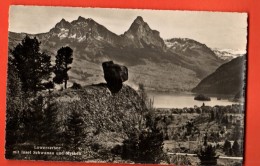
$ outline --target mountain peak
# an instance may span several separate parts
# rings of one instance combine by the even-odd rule
[[[143,18],[140,16],[136,16],[138,17],[134,20],[129,29],[127,32],[130,33],[128,32],[136,34],[137,33],[143,33],[145,31],[151,31],[150,27],[149,26],[146,22],[144,22]]]
[[[63,17],[60,22],[66,22],[66,21]]]
[[[70,23],[63,18],[62,18],[60,22],[58,22],[55,26],[55,28],[64,28],[68,29],[71,25]]]
[[[139,47],[141,48],[145,47],[158,48],[164,49],[165,47],[164,41],[163,40],[160,36],[159,32],[155,30],[152,30],[149,26],[143,19],[141,16],[137,16],[137,17],[133,22],[128,30],[124,33],[124,37],[131,41],[135,47]]]
[[[141,16],[137,16],[137,17],[134,21],[135,23],[140,24],[144,23],[144,21],[142,17]]]
[[[83,22],[81,21],[86,21],[88,19],[83,18],[85,17],[79,16],[77,20],[78,21]]]
[[[77,20],[73,20],[71,23],[72,25],[77,24],[85,23],[83,24],[87,23],[93,23],[91,24],[96,23],[93,19],[89,18],[87,18],[87,19],[81,16],[79,16]]]
[[[59,24],[70,24],[70,22],[69,22],[63,18],[62,17],[61,21],[56,24],[56,25]]]

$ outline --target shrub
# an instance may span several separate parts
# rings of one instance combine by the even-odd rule
[[[76,83],[74,82],[71,88],[74,89],[81,89],[83,87],[78,83]]]

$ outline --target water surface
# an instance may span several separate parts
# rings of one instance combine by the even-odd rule
[[[210,97],[211,99],[211,101],[200,101],[194,100],[195,95],[193,94],[173,94],[155,93],[148,93],[148,97],[154,100],[154,107],[157,108],[179,108],[190,107],[194,107],[195,105],[200,107],[203,103],[207,106],[214,106],[216,105],[223,106],[235,104],[238,104],[238,102],[233,102],[227,99],[225,99],[217,100],[217,97]]]

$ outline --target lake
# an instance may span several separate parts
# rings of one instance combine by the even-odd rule
[[[211,99],[211,101],[200,101],[194,100],[195,95],[193,94],[172,94],[154,93],[148,93],[148,97],[152,99],[154,99],[154,107],[157,108],[179,108],[190,107],[194,107],[195,105],[200,107],[203,103],[207,106],[213,106],[218,105],[223,106],[235,104],[240,104],[237,102],[233,102],[226,99],[217,100],[217,97],[210,97]]]

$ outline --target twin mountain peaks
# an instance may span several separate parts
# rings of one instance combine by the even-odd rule
[[[63,19],[52,28],[49,33],[54,36],[58,36],[61,39],[68,38],[77,40],[78,42],[82,42],[88,40],[94,39],[108,42],[110,44],[115,46],[116,45],[125,47],[128,46],[138,48],[142,48],[147,45],[151,47],[163,49],[167,48],[163,40],[160,36],[158,31],[152,30],[146,22],[144,22],[143,18],[139,16],[136,18],[130,27],[125,33],[121,35],[117,35],[106,28],[102,25],[89,18],[87,20],[79,15],[78,19],[71,22],[69,22]]]
[[[77,20],[69,22],[63,19],[54,26],[49,32],[37,34],[27,34],[27,35],[37,37],[41,42],[41,50],[51,55],[54,62],[57,50],[63,46],[70,46],[74,51],[74,58],[72,68],[69,73],[71,83],[75,82],[83,84],[83,85],[97,83],[104,81],[101,65],[102,61],[111,60],[117,63],[121,63],[129,68],[129,84],[135,87],[140,83],[144,84],[149,90],[160,91],[172,91],[176,92],[189,91],[195,87],[201,80],[210,74],[227,61],[218,57],[215,52],[205,45],[197,41],[191,39],[175,38],[164,40],[160,37],[159,31],[154,30],[139,16],[135,19],[129,28],[124,34],[118,35],[110,31],[104,26],[96,22],[90,18],[87,19],[79,16]],[[26,34],[10,32],[9,35],[9,48],[12,49],[23,39]]]

